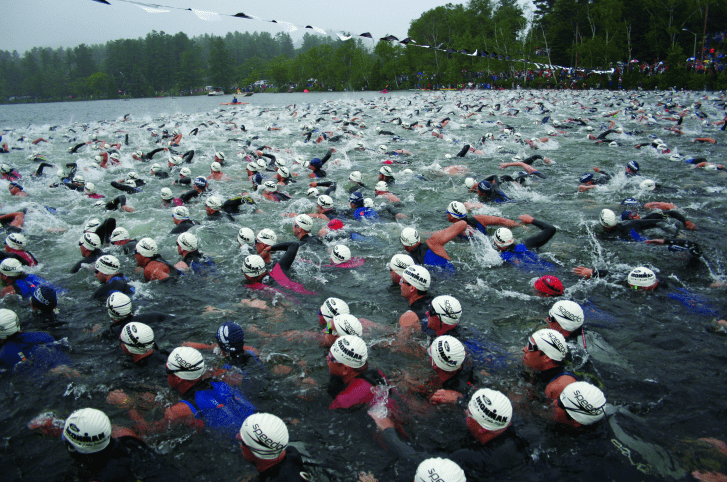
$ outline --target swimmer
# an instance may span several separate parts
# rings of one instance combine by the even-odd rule
[[[569,350],[563,334],[551,329],[541,329],[530,336],[527,344],[522,350],[523,354],[523,364],[529,372],[531,377],[531,382],[535,384],[537,389],[544,389],[545,396],[556,401],[566,386],[579,380],[574,374],[566,371],[563,364]]]

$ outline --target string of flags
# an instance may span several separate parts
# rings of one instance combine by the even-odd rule
[[[151,14],[168,13],[174,10],[190,11],[201,20],[208,21],[221,21],[223,16],[276,24],[280,25],[289,33],[302,29],[311,30],[326,36],[335,35],[340,41],[351,40],[354,36],[373,40],[374,38],[370,32],[366,32],[356,35],[348,35],[335,29],[325,29],[310,25],[297,25],[291,22],[276,20],[267,20],[260,17],[239,12],[235,14],[225,14],[188,8],[169,6],[133,0],[112,0],[116,2],[122,2],[134,5]],[[395,42],[404,46],[435,50],[450,54],[456,54],[511,62],[532,64],[537,69],[564,70],[602,74],[613,74],[613,69],[602,71],[590,69],[567,67],[532,61],[528,59],[520,58],[477,49],[472,52],[467,49],[460,49],[444,48],[444,43],[434,46],[420,44],[408,37],[402,40],[392,35],[378,39],[382,41]],[[535,55],[542,55],[549,52],[544,49],[536,49]],[[108,0],[91,0],[106,5],[113,6]]]

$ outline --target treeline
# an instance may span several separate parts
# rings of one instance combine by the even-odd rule
[[[0,102],[17,102],[197,94],[209,85],[229,91],[233,87],[245,88],[264,78],[275,91],[304,90],[343,90],[459,87],[471,82],[479,86],[543,85],[546,79],[555,86],[573,82],[561,74],[549,76],[523,60],[592,69],[607,69],[637,59],[644,62],[666,61],[670,72],[669,86],[688,87],[705,84],[704,75],[709,75],[712,88],[724,86],[724,72],[711,64],[709,69],[689,73],[685,60],[693,54],[694,37],[690,32],[701,32],[708,7],[708,33],[723,30],[727,24],[727,3],[699,0],[537,0],[533,18],[528,17],[516,0],[470,0],[466,6],[449,4],[430,10],[411,23],[407,36],[418,43],[451,51],[404,46],[398,43],[357,38],[346,41],[306,33],[297,49],[288,33],[230,33],[223,37],[208,35],[190,38],[184,32],[173,35],[153,31],[144,38],[109,41],[104,45],[82,45],[66,49],[34,48],[24,53],[0,51]],[[654,72],[629,69],[623,87],[635,87],[641,78]],[[461,55],[461,49],[488,53],[487,57]],[[612,86],[616,84],[599,78],[588,85]],[[711,47],[724,51],[724,40],[712,41]],[[697,58],[703,48],[699,34]],[[649,86],[661,83],[649,79]]]

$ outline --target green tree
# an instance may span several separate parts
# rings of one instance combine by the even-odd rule
[[[209,70],[211,83],[216,87],[221,87],[228,90],[232,79],[232,70],[230,58],[223,39],[219,37],[215,37],[212,41],[212,46],[210,54],[210,63]]]

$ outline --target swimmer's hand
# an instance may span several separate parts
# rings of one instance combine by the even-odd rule
[[[688,230],[697,230],[698,228],[694,223],[688,220],[685,223],[685,228]]]
[[[375,478],[371,472],[362,472],[360,473],[359,474],[359,482],[378,482],[378,479]]]
[[[524,214],[519,216],[520,221],[525,224],[531,224],[534,220],[534,218],[530,215]]]
[[[588,279],[592,277],[594,271],[593,269],[581,266],[572,269],[573,273],[586,279]]]
[[[440,389],[435,392],[430,398],[430,403],[434,405],[446,403],[451,404],[457,403],[458,399],[463,397],[463,395],[457,391],[451,390]]]
[[[664,239],[651,239],[644,241],[647,243],[645,244],[656,245],[662,245],[666,242],[665,241]]]
[[[386,430],[388,428],[393,428],[394,426],[393,422],[387,417],[382,417],[374,412],[374,410],[369,410],[368,415],[373,419],[380,431]]]

